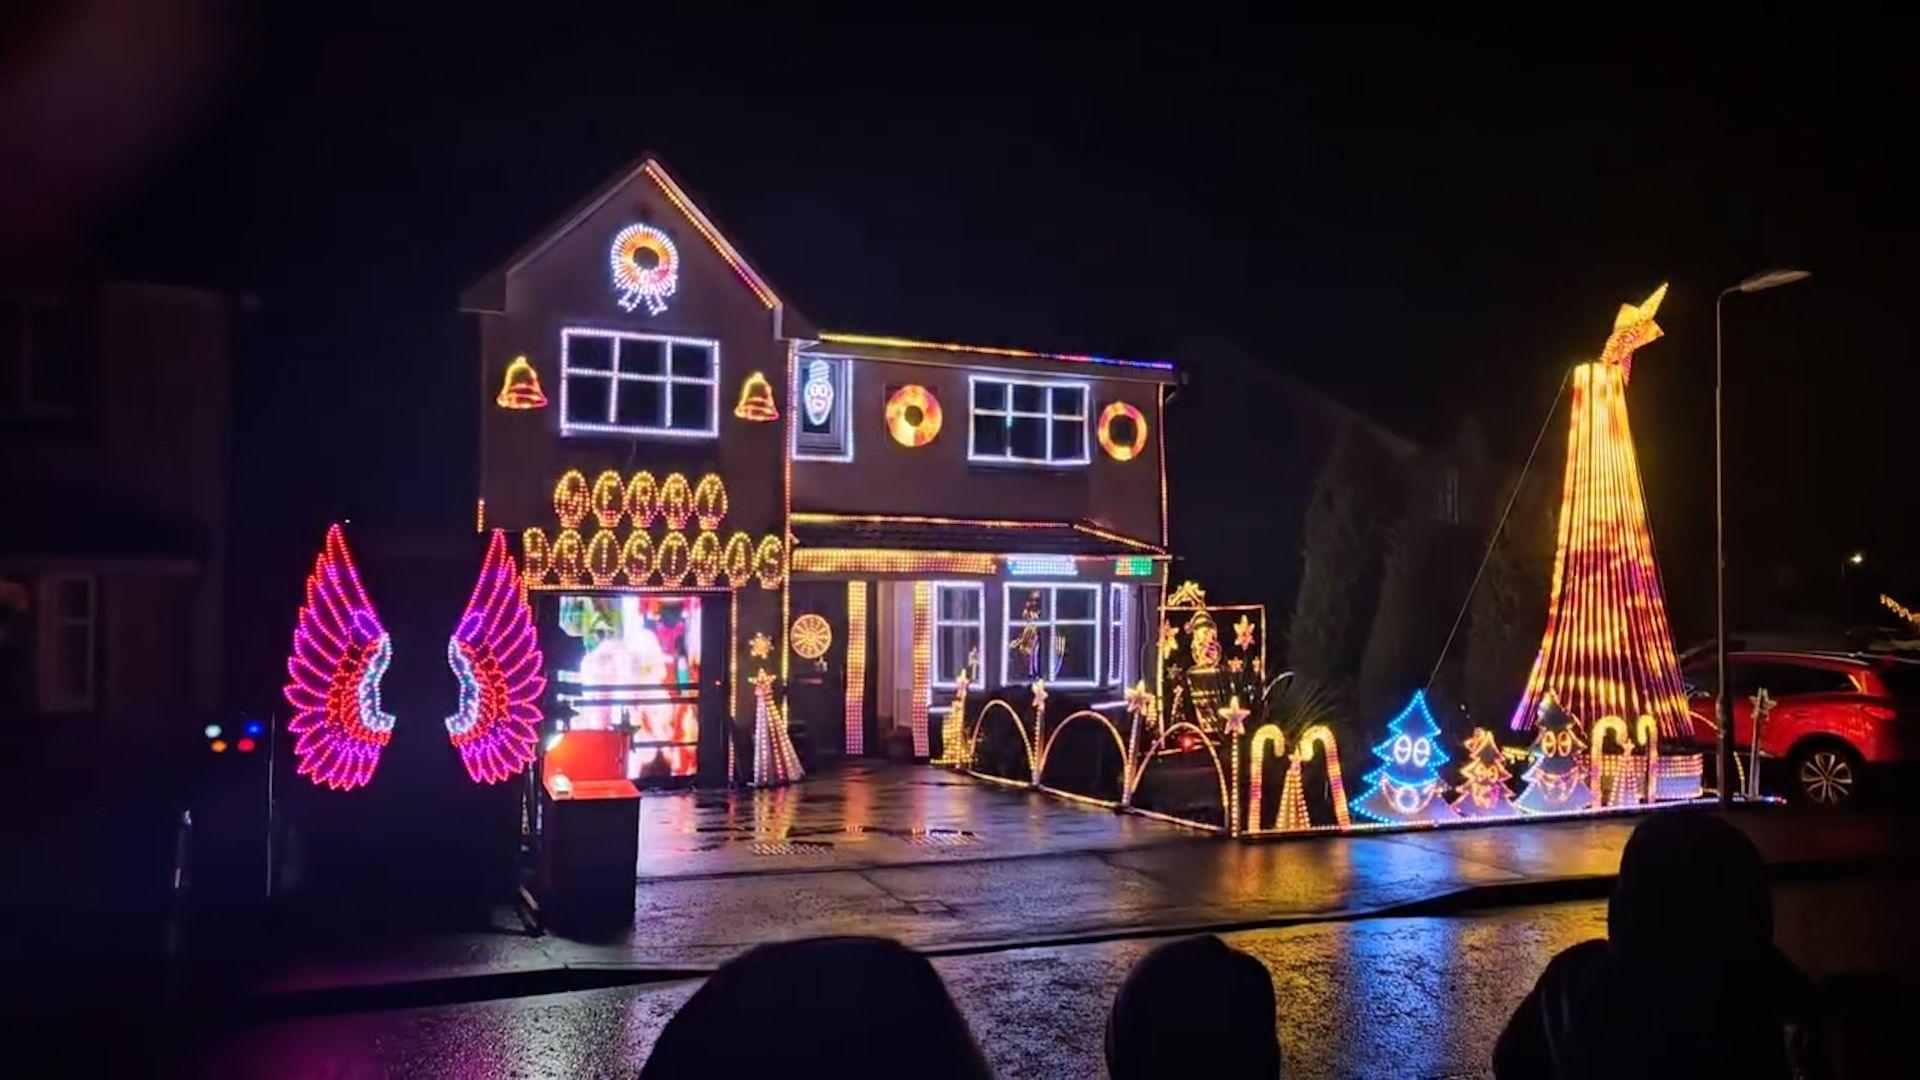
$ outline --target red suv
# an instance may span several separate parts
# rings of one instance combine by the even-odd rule
[[[1866,768],[1910,764],[1920,760],[1920,662],[1860,654],[1796,651],[1741,651],[1728,653],[1734,747],[1745,755],[1752,745],[1753,697],[1763,687],[1776,704],[1762,726],[1760,744],[1761,758],[1786,762],[1792,796],[1821,805],[1841,805],[1856,797]],[[1683,668],[1696,739],[1710,747],[1716,738],[1714,707],[1715,661],[1711,651],[1690,657]]]

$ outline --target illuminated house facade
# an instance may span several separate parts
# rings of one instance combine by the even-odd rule
[[[1108,702],[1144,673],[1167,559],[1163,405],[1178,377],[1169,364],[949,345],[822,331],[785,303],[655,160],[625,171],[462,297],[462,309],[479,316],[482,409],[476,525],[515,534],[548,662],[547,734],[618,730],[625,775],[641,781],[715,783],[751,775],[756,675],[771,676],[804,760],[905,751],[922,760],[942,754],[939,718],[963,677],[976,690],[1046,679],[1053,691]]]

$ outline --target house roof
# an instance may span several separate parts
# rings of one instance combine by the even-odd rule
[[[996,361],[1055,363],[1100,370],[1100,375],[1168,383],[1178,382],[1181,378],[1170,361],[1127,359],[1079,353],[1068,353],[997,346],[936,342],[893,336],[831,331],[822,331],[817,336],[818,345],[812,351],[827,352],[843,351],[865,357],[902,360],[918,363],[948,363],[964,366]]]
[[[792,515],[792,532],[799,547],[872,550],[945,551],[990,554],[1057,554],[1093,556],[1166,555],[1164,547],[1120,534],[1088,522],[965,519],[903,515],[850,515],[797,512]]]
[[[494,270],[462,292],[459,303],[462,311],[495,314],[504,313],[506,279],[548,249],[641,177],[649,179],[715,250],[760,302],[775,314],[777,336],[812,336],[810,325],[787,306],[761,275],[667,171],[656,155],[646,155],[632,162],[587,195]]]

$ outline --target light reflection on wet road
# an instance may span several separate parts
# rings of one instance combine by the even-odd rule
[[[1472,1076],[1484,1070],[1494,1036],[1532,980],[1557,950],[1604,932],[1605,904],[1597,901],[1514,909],[1464,917],[1377,919],[1235,933],[1228,940],[1262,960],[1274,974],[1289,1076]],[[282,1021],[237,1031],[206,1033],[179,1063],[181,1073],[204,1076],[631,1076],[667,1019],[696,985],[681,982],[426,1009]],[[1098,1076],[1107,1004],[1129,965],[1154,942],[1135,940],[946,957],[936,963],[1002,1077]],[[1920,896],[1920,883],[1859,882],[1783,886],[1779,893],[1780,942],[1801,965],[1817,976],[1862,971],[1913,969],[1917,936],[1905,912]]]

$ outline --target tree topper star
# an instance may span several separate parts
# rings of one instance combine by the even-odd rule
[[[1045,679],[1036,679],[1030,686],[1033,707],[1037,716],[1043,712],[1048,695]]]
[[[754,634],[749,641],[749,652],[751,657],[757,659],[766,659],[771,655],[772,645],[770,638],[764,632]]]
[[[757,694],[770,695],[777,677],[762,669],[758,669],[751,678]]]
[[[1228,704],[1219,708],[1218,713],[1225,724],[1225,729],[1228,734],[1237,736],[1244,733],[1246,719],[1252,712],[1242,706],[1236,693],[1230,696]]]

